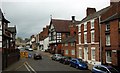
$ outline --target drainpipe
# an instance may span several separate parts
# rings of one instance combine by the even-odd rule
[[[102,47],[101,34],[101,24],[100,23],[101,19],[100,21],[101,16],[99,16],[99,25],[100,37],[100,60],[102,65],[103,60],[102,59]]]

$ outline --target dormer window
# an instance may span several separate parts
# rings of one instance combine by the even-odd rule
[[[110,23],[106,23],[106,31],[109,31],[110,29]]]

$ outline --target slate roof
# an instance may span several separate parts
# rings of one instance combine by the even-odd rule
[[[64,20],[56,19],[52,19],[51,21],[51,25],[52,23],[55,28],[56,32],[69,32],[69,25],[74,23],[71,21],[73,20]],[[75,21],[74,25],[75,23],[76,25],[80,23],[80,21]]]
[[[71,36],[69,37],[64,40],[62,40],[62,43],[71,43],[76,41],[76,37],[75,36]]]
[[[101,10],[94,13],[86,17],[82,20],[81,20],[80,24],[87,21],[92,19],[98,17],[109,9],[111,6],[108,6],[108,7],[101,9]]]
[[[16,27],[8,27],[8,30],[13,33],[16,33]]]
[[[102,21],[100,22],[102,23],[110,21],[116,19],[120,18],[120,14],[117,13],[113,15]]]

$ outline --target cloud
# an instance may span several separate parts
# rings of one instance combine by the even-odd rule
[[[71,16],[74,15],[76,16],[76,20],[80,20],[86,16],[86,8],[89,7],[94,7],[98,10],[99,10],[107,6],[109,6],[109,0],[91,0],[93,1],[89,0],[2,0],[2,9],[4,12],[5,17],[11,22],[9,25],[16,25],[17,27],[17,36],[20,36],[24,38],[26,37],[30,37],[32,34],[36,34],[40,32],[45,25],[49,23],[50,19],[50,15],[52,15],[53,18],[70,19],[71,19]]]

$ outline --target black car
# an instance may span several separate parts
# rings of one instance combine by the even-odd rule
[[[34,55],[34,59],[42,59],[42,57],[40,53],[35,53]]]
[[[69,66],[71,58],[72,57],[63,56],[60,60],[59,62],[64,64],[68,64]]]

